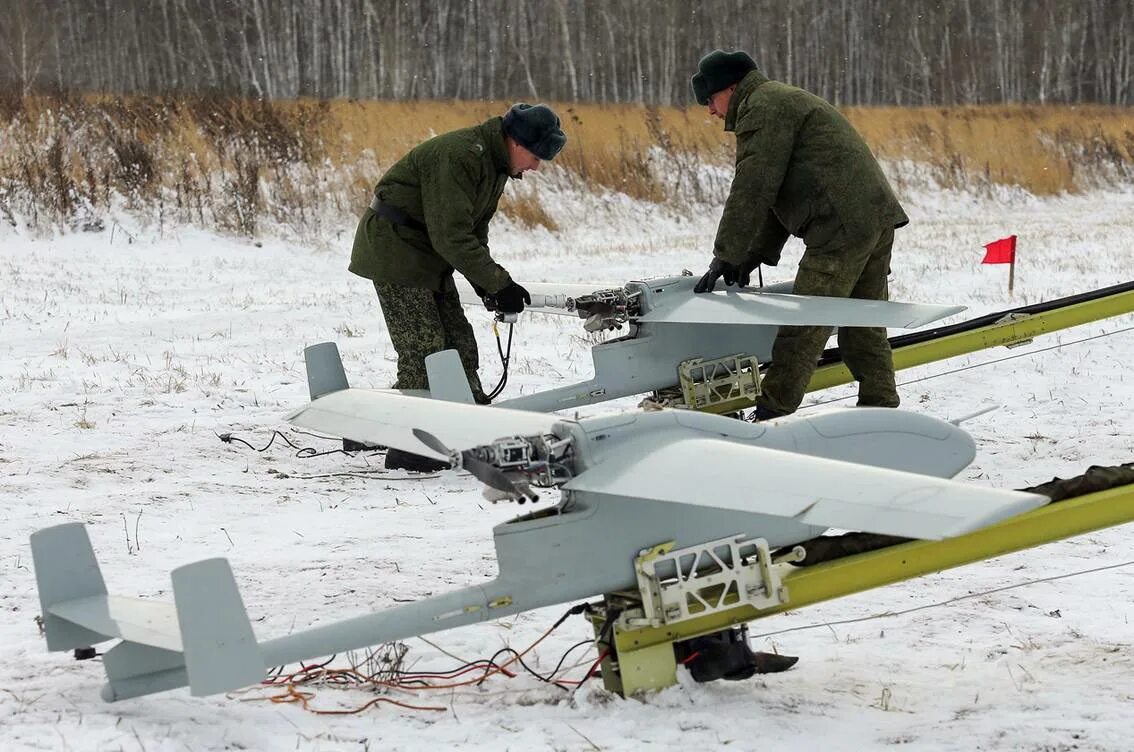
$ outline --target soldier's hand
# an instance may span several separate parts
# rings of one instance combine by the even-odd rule
[[[708,270],[700,279],[694,288],[694,293],[702,293],[711,292],[714,288],[717,280],[723,277],[727,286],[736,284],[738,280],[739,269],[735,266],[718,258],[713,258]]]
[[[531,300],[530,293],[524,288],[513,281],[495,294],[498,310],[504,313],[521,313],[524,309],[525,303],[530,304]]]
[[[736,283],[738,287],[746,287],[750,284],[752,272],[759,267],[760,261],[754,261],[752,262],[747,262],[739,267],[737,272]]]

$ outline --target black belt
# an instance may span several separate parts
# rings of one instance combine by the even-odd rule
[[[421,232],[427,232],[426,226],[421,222],[408,215],[405,211],[400,208],[384,202],[375,195],[370,204],[370,208],[374,211],[377,216],[388,220],[394,224],[399,226],[403,226]]]

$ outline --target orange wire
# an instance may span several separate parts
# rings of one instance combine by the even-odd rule
[[[316,694],[312,692],[301,692],[296,687],[320,680],[353,685],[352,678],[357,680],[357,685],[367,685],[392,689],[410,693],[427,690],[450,689],[481,683],[491,676],[501,673],[512,679],[517,675],[505,669],[519,661],[550,635],[558,625],[553,625],[528,647],[501,664],[492,664],[477,678],[443,684],[431,684],[406,686],[404,681],[416,679],[425,680],[437,675],[409,674],[400,676],[397,681],[379,680],[361,673],[356,668],[340,669],[325,669],[325,664],[308,666],[301,664],[301,670],[288,675],[266,678],[260,683],[264,686],[286,686],[286,692],[265,698],[274,703],[299,704],[303,709],[315,714],[330,715],[343,715],[356,714],[383,702],[414,710],[445,711],[446,707],[413,705],[384,697],[377,697],[359,707],[348,710],[325,710],[310,708],[309,703]],[[582,680],[551,680],[548,683],[581,685],[593,672],[610,651],[604,651],[592,665]],[[479,671],[483,666],[471,665],[442,676],[446,678],[453,678],[475,670]]]

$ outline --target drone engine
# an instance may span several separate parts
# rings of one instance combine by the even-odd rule
[[[589,332],[620,329],[629,318],[638,314],[638,293],[629,293],[623,288],[596,291],[593,293],[575,298],[567,297],[565,306],[567,310],[576,312],[579,317],[585,319],[584,329]]]
[[[462,452],[462,466],[471,471],[471,466],[482,463],[493,467],[506,479],[506,483],[486,483],[485,496],[493,501],[513,499],[520,503],[538,500],[538,495],[531,491],[531,487],[554,488],[566,483],[573,476],[571,440],[548,435],[506,437]]]

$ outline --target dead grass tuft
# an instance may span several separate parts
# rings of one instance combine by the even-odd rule
[[[527,228],[543,227],[554,233],[560,229],[558,225],[543,206],[538,193],[533,191],[524,195],[510,195],[506,193],[502,198],[499,207],[499,212],[521,226]]]

